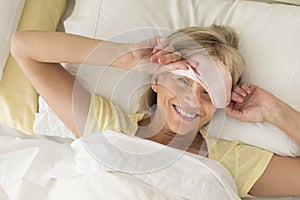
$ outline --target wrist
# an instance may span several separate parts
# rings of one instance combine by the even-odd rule
[[[300,144],[300,136],[299,132],[300,128],[300,113],[296,110],[287,104],[281,101],[278,104],[277,112],[277,114],[272,118],[270,118],[270,123],[280,129]]]
[[[288,117],[288,115],[291,111],[292,109],[289,105],[278,99],[279,100],[275,103],[273,105],[271,109],[269,109],[270,111],[270,113],[266,120],[266,122],[267,122],[277,127],[281,127],[283,122],[284,123],[285,123]]]
[[[130,52],[130,47],[131,45],[127,43],[120,43],[122,44],[118,44],[116,51],[118,51],[118,57],[112,62],[112,66],[125,70],[129,70],[133,68],[134,66],[134,60],[132,54],[131,50]]]

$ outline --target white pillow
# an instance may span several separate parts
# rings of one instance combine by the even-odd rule
[[[202,0],[182,1],[167,0],[163,1],[157,0],[130,0],[126,1],[120,0],[76,0],[74,11],[70,17],[65,21],[65,28],[67,32],[98,38],[106,39],[128,30],[146,27],[161,27],[173,30],[177,28],[188,26],[205,26],[213,23],[233,26],[240,37],[240,50],[246,60],[246,70],[242,80],[256,84],[268,90],[298,110],[300,110],[300,36],[300,7],[281,4],[273,4],[251,1]],[[299,146],[287,136],[276,128],[266,124],[256,123],[242,123],[230,118],[225,119],[219,111],[214,117],[210,126],[219,125],[225,121],[224,127],[221,133],[212,127],[212,134],[217,135],[221,134],[221,139],[240,140],[272,151],[281,155],[300,155]],[[107,98],[111,98],[112,92],[107,85],[114,85],[109,81],[105,86],[102,95]],[[132,81],[134,76],[127,76],[126,88],[132,88],[139,83]],[[50,125],[59,123],[46,119],[42,119],[34,125],[39,128],[43,121]],[[119,98],[115,103],[127,111],[127,102],[123,103],[123,98]],[[89,84],[96,76],[90,71],[85,81]],[[114,80],[118,80],[123,73],[119,72],[113,74]],[[71,65],[66,68],[76,71],[77,66]],[[146,37],[156,33],[152,31]],[[106,80],[111,80],[108,75]]]
[[[0,11],[1,15],[0,22],[1,26],[0,27],[0,39],[1,43],[0,48],[0,80],[1,80],[3,72],[10,49],[10,39],[11,35],[17,28],[19,20],[21,16],[25,1],[26,0],[1,0],[0,3]]]
[[[272,4],[244,1],[236,1],[233,5],[228,13],[224,24],[232,26],[236,30],[240,37],[240,50],[246,60],[245,71],[242,80],[261,86],[290,105],[300,112],[300,13],[300,7],[281,4]],[[250,123],[240,122],[232,118],[226,117],[222,132],[212,132],[215,136],[221,134],[221,138],[229,140],[238,140],[270,150],[280,155],[300,156],[300,145],[293,140],[280,130],[268,124],[258,123]],[[219,121],[210,126],[220,125],[224,121],[224,116],[219,111],[214,117],[214,121]]]

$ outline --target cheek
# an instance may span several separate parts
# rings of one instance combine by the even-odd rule
[[[212,115],[216,112],[216,108],[210,103],[210,104],[207,109],[210,114],[210,117],[212,117]]]
[[[203,106],[203,108],[204,116],[200,119],[200,123],[201,127],[207,124],[211,119],[216,110],[216,108],[210,103],[209,103]]]
[[[163,104],[168,102],[168,101],[174,97],[174,93],[167,88],[160,85],[157,89],[157,104],[159,105],[163,105]]]

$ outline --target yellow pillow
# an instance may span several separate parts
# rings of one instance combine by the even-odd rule
[[[21,70],[11,55],[9,55],[3,74],[3,77],[0,83],[0,123],[16,129],[28,135],[32,135],[34,116],[38,107],[38,95],[37,93],[26,78]],[[62,15],[65,9],[67,0],[27,0],[19,23],[18,30],[40,30],[55,31]]]

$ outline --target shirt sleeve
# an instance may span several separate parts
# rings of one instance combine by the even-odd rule
[[[255,183],[261,176],[267,167],[273,156],[273,153],[263,149],[254,146],[248,145],[239,141],[227,141],[210,137],[206,134],[203,134],[207,143],[209,151],[209,158],[219,161],[230,173],[235,181],[239,194],[240,198],[250,197],[249,192]]]
[[[131,117],[125,114],[118,106],[114,105],[109,101],[101,96],[91,95],[91,99],[90,106],[86,123],[84,131],[84,135],[86,135],[106,130],[111,130],[129,135],[135,135],[138,127],[136,121],[131,119]]]

